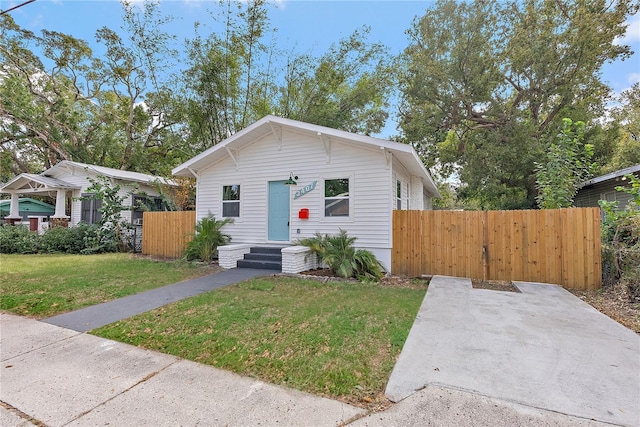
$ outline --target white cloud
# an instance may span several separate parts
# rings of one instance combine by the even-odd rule
[[[200,0],[182,0],[185,5],[190,8],[200,8],[203,3],[205,3],[204,1]]]
[[[640,82],[640,73],[635,73],[635,72],[628,75],[627,74],[627,79],[629,83],[633,85],[634,84]]]
[[[640,41],[640,15],[636,14],[627,21],[628,25],[624,36],[620,38],[616,38],[613,43],[620,44],[628,44]]]

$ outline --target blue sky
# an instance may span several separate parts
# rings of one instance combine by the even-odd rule
[[[394,55],[400,52],[409,44],[405,33],[416,16],[422,16],[432,1],[375,1],[371,0],[349,1],[333,1],[279,0],[269,14],[271,25],[277,29],[278,46],[301,53],[323,53],[333,44],[365,25],[371,26],[370,42],[380,42],[389,47]],[[37,32],[43,29],[54,30],[72,35],[94,43],[95,31],[104,26],[117,30],[121,27],[122,8],[117,0],[90,1],[86,0],[38,0],[11,12],[12,17],[24,28]],[[640,80],[640,14],[630,19],[630,25],[623,43],[630,44],[636,53],[629,59],[605,65],[602,75],[615,92],[619,93]],[[194,36],[193,23],[198,20],[204,23],[211,20],[206,9],[218,2],[209,0],[172,0],[162,2],[162,10],[176,18],[170,29],[181,40]],[[0,0],[0,9],[5,10],[25,0]],[[392,129],[386,129],[384,137],[394,133]]]

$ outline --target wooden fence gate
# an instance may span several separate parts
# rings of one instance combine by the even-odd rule
[[[142,240],[142,254],[171,258],[179,258],[183,255],[186,243],[191,240],[191,235],[195,229],[195,211],[174,211],[170,212],[143,212]]]
[[[601,263],[600,208],[571,208],[554,210],[484,211],[393,211],[393,224],[392,274],[415,277],[425,274],[454,276],[490,280],[513,280],[552,283],[575,289],[599,289],[602,282]]]

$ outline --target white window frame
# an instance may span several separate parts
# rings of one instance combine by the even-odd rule
[[[221,218],[241,218],[242,214],[242,194],[243,196],[242,186],[240,183],[223,185],[222,184],[221,191]],[[225,187],[233,187],[238,186],[238,200],[225,200]],[[225,210],[225,204],[235,204],[236,202],[238,207],[237,209],[238,215],[236,216],[224,216]]]
[[[335,220],[340,221],[349,220],[353,219],[353,198],[352,194],[353,192],[352,188],[353,178],[351,175],[347,176],[341,175],[343,176],[329,177],[324,177],[322,180],[323,185],[322,188],[322,204],[321,209],[322,215],[322,219],[327,220]],[[348,196],[338,196],[326,197],[326,185],[327,181],[336,180],[340,180],[344,179],[348,180]],[[348,215],[342,215],[326,216],[326,202],[328,199],[333,200],[348,200],[348,204],[349,210]]]

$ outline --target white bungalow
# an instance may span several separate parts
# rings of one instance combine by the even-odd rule
[[[65,160],[57,164],[40,174],[23,173],[0,187],[0,193],[7,193],[11,195],[10,213],[4,220],[13,223],[23,220],[19,213],[19,196],[45,195],[56,199],[55,212],[51,219],[52,223],[74,226],[81,222],[92,224],[99,219],[100,199],[83,199],[91,196],[87,189],[92,185],[88,178],[94,179],[100,176],[107,177],[112,184],[118,184],[122,195],[127,197],[123,203],[132,206],[132,210],[122,212],[122,216],[125,221],[133,223],[140,222],[142,217],[142,211],[136,209],[139,199],[158,204],[162,201],[157,187],[157,183],[171,184],[171,182],[161,177]]]
[[[172,170],[174,175],[197,178],[196,209],[196,222],[212,213],[217,218],[231,218],[235,221],[223,230],[232,237],[232,245],[220,249],[220,266],[231,268],[255,246],[269,246],[282,249],[282,270],[288,272],[302,271],[310,266],[302,262],[304,248],[292,246],[298,239],[310,237],[317,233],[337,234],[341,229],[357,238],[356,247],[371,250],[389,272],[391,264],[392,236],[392,211],[396,209],[431,210],[432,198],[440,196],[437,188],[414,149],[408,145],[273,116],[267,116]]]

